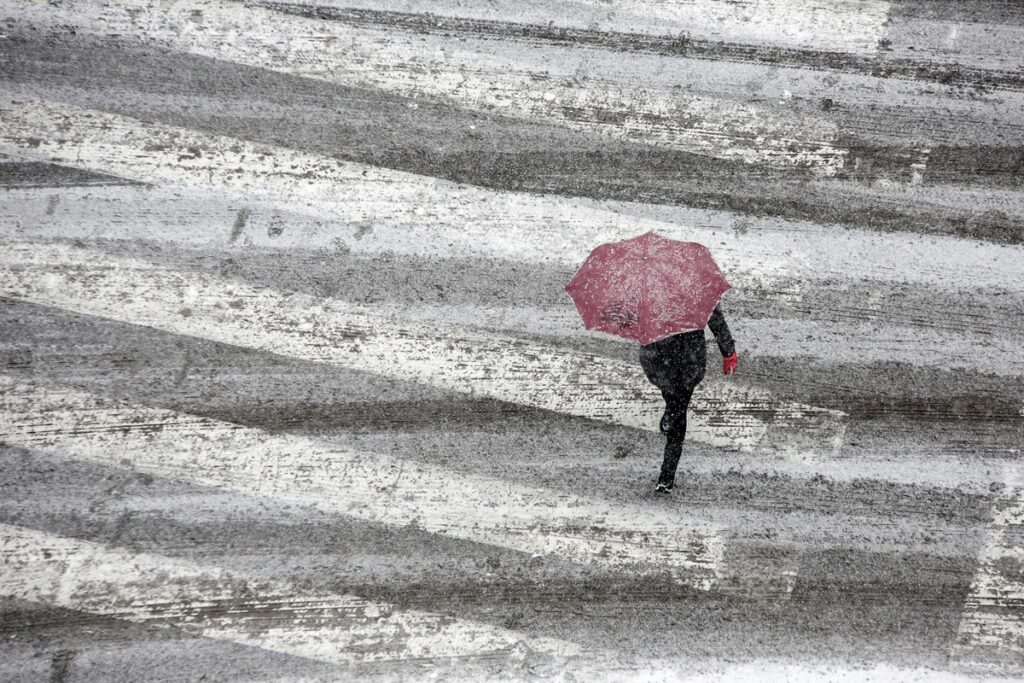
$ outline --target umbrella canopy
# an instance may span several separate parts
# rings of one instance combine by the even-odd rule
[[[587,329],[595,329],[647,344],[680,332],[704,328],[721,296],[730,287],[706,247],[698,243],[669,239],[650,231],[637,237],[596,247],[565,288],[573,300]]]

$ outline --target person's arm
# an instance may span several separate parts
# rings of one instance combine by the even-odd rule
[[[723,358],[723,373],[727,375],[734,373],[738,365],[738,356],[735,349],[735,344],[720,307],[717,304],[708,322],[708,325],[714,335]]]

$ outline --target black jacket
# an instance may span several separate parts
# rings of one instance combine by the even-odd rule
[[[704,379],[706,364],[706,341],[703,329],[680,333],[640,347],[639,356],[640,363],[649,381],[660,389],[670,391],[683,388],[693,388]],[[735,345],[721,309],[716,306],[708,322],[723,357],[732,355],[735,350]]]

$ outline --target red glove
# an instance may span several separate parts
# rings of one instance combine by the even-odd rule
[[[723,375],[729,375],[735,373],[738,366],[738,355],[735,351],[732,355],[723,358]]]

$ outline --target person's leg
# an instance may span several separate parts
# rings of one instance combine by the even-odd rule
[[[658,483],[671,488],[674,484],[676,470],[681,456],[682,448],[685,438],[687,421],[686,416],[689,404],[693,391],[693,386],[679,389],[662,391],[666,404],[666,411],[662,421],[666,437],[664,456]]]

